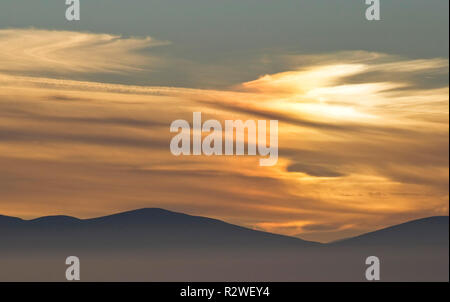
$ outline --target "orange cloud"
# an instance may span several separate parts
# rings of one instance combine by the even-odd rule
[[[360,52],[315,57],[308,66],[261,77],[235,88],[218,90],[126,85],[53,78],[46,74],[55,68],[63,72],[131,72],[143,62],[151,64],[151,59],[134,51],[159,44],[151,39],[130,38],[124,39],[108,35],[69,33],[70,40],[61,32],[30,30],[1,30],[0,35],[0,163],[3,172],[0,176],[0,213],[28,218],[48,214],[64,214],[87,217],[141,207],[157,207],[223,219],[233,223],[303,237],[310,240],[329,241],[424,216],[448,214],[448,85],[429,86],[422,75],[434,76],[445,75],[446,60],[438,59],[408,60],[383,54],[364,55]],[[191,120],[193,111],[201,111],[205,119],[279,119],[279,161],[275,167],[260,167],[255,157],[173,157],[169,149],[171,122],[176,119]]]

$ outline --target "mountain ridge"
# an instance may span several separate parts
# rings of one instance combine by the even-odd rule
[[[0,215],[0,280],[64,281],[65,258],[74,254],[82,260],[83,281],[178,281],[182,280],[197,281],[228,281],[232,280],[261,281],[364,281],[365,259],[372,254],[380,258],[382,265],[382,281],[448,281],[448,217],[429,217],[393,226],[344,240],[340,243],[321,244],[287,236],[253,230],[210,218],[179,213],[157,208],[146,208],[92,218],[82,219],[61,215],[45,216],[29,220]]]
[[[81,246],[101,248],[102,244],[111,248],[119,246],[123,248],[129,245],[133,247],[172,247],[176,246],[185,247],[200,247],[206,245],[220,247],[265,247],[270,248],[280,246],[316,246],[321,244],[316,242],[303,240],[298,238],[256,230],[228,223],[221,220],[206,217],[190,215],[158,208],[143,208],[99,217],[83,219],[62,215],[45,216],[28,220],[19,220],[5,216],[0,216],[0,233],[4,241],[11,243],[4,246],[27,246],[27,241],[34,242],[42,241],[42,245],[47,244],[52,248],[67,246]]]
[[[337,245],[363,243],[367,244],[367,241],[375,236],[386,236],[387,233],[396,232],[401,232],[401,229],[414,228],[414,236],[422,235],[426,236],[430,234],[422,234],[417,230],[418,226],[440,225],[444,224],[448,225],[449,216],[433,216],[416,219],[405,222],[358,235],[326,243],[321,243],[304,239],[297,237],[257,230],[229,223],[222,220],[203,216],[192,215],[168,210],[161,208],[141,208],[137,209],[84,219],[66,215],[53,215],[43,216],[31,219],[24,219],[12,216],[0,215],[0,225],[4,228],[10,226],[30,226],[39,227],[43,226],[52,227],[58,227],[82,225],[89,226],[106,226],[111,223],[117,226],[128,227],[145,226],[173,227],[180,226],[203,227],[214,224],[236,230],[247,232],[255,232],[255,234],[264,234],[270,236],[277,236],[281,238],[286,238],[319,245]],[[446,229],[448,235],[448,227]]]
[[[344,245],[342,244],[357,245],[378,244],[396,246],[400,244],[406,245],[420,242],[427,245],[442,244],[448,243],[448,236],[449,216],[431,216],[412,220],[402,223],[379,229],[370,232],[347,238],[331,242],[328,244],[337,245]]]

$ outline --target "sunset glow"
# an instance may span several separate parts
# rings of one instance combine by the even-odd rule
[[[352,52],[323,54],[303,65],[291,64],[285,71],[268,74],[225,88],[211,88],[138,85],[98,79],[97,74],[127,74],[131,77],[142,77],[139,73],[169,65],[172,59],[151,50],[172,45],[149,37],[123,37],[106,34],[28,29],[1,29],[0,34],[0,163],[2,170],[0,214],[28,218],[56,214],[90,217],[144,207],[156,207],[215,218],[256,229],[296,236],[309,240],[330,241],[416,218],[448,214],[449,85],[428,87],[425,78],[443,75],[448,71],[448,60],[440,58],[412,59],[381,53]],[[279,119],[279,160],[274,167],[260,167],[256,157],[172,156],[169,149],[171,121],[181,118],[191,120],[194,111],[201,111],[205,117],[222,121],[229,119]],[[299,61],[305,56],[298,54],[295,59]]]

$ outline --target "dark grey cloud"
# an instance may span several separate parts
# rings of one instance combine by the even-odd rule
[[[299,163],[296,163],[288,165],[287,170],[289,172],[298,172],[305,173],[311,176],[322,177],[337,177],[344,176],[345,174],[335,170],[330,169],[330,168],[318,165],[314,165]]]
[[[91,125],[93,126],[97,125],[133,127],[152,128],[159,128],[163,127],[167,128],[170,126],[168,123],[147,119],[148,120],[134,118],[114,116],[100,116],[96,117],[80,116],[61,116],[37,113],[35,112],[28,112],[24,110],[15,110],[15,112],[10,112],[9,114],[3,111],[2,116],[6,116],[15,118],[19,118],[23,120],[28,120],[42,122],[48,122],[65,124],[68,123],[79,123],[85,126]]]
[[[107,133],[73,133],[67,131],[63,133],[61,132],[55,132],[33,129],[15,129],[0,127],[0,140],[3,142],[17,142],[54,143],[64,143],[85,144],[109,146],[128,147],[150,149],[164,149],[169,150],[170,139],[160,139],[153,137],[132,137],[128,135],[123,135]]]

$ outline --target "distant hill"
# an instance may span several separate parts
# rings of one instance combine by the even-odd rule
[[[220,220],[174,212],[158,208],[145,208],[96,218],[86,219],[80,219],[68,216],[47,216],[29,220],[0,215],[0,235],[6,248],[10,249],[28,246],[32,248],[44,246],[55,248],[59,245],[67,247],[73,245],[97,248],[108,247],[150,247],[154,248],[171,246],[196,247],[208,246],[240,248],[263,247],[267,249],[278,247],[357,246],[374,246],[397,247],[448,245],[449,241],[449,216],[430,217],[411,221],[372,232],[326,244],[308,241],[297,238],[254,230],[224,222]]]
[[[433,216],[435,217],[430,217],[411,221],[354,237],[342,240],[332,243],[333,245],[348,246],[375,246],[396,247],[441,246],[448,246],[449,242],[449,216]]]
[[[210,248],[258,248],[263,247],[267,249],[283,247],[309,247],[321,245],[319,243],[307,241],[296,238],[254,230],[234,225],[215,219],[184,214],[157,208],[145,208],[92,219],[82,219],[66,216],[48,216],[30,220],[24,220],[12,217],[0,216],[0,236],[7,249],[22,248],[56,248],[73,246],[98,249],[105,248],[124,249],[122,248],[151,247],[156,249],[170,247],[191,247],[200,248],[206,246]]]
[[[82,219],[66,216],[49,216],[28,220],[0,215],[0,281],[64,281],[65,260],[68,255],[76,255],[81,259],[82,280],[87,281],[364,281],[365,259],[371,255],[378,256],[382,264],[382,281],[448,281],[448,217],[432,217],[416,220],[359,236],[327,244],[322,244],[291,237],[253,230],[214,219],[183,214],[155,208],[147,208],[90,219]]]

